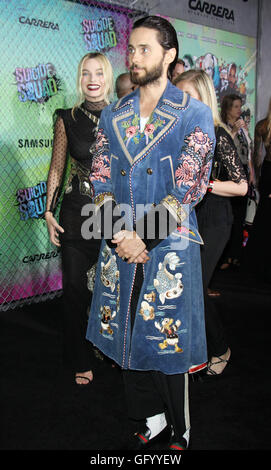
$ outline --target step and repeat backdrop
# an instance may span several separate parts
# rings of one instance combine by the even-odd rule
[[[76,77],[78,61],[88,52],[99,51],[105,53],[113,65],[115,80],[120,73],[127,71],[127,47],[129,34],[134,20],[144,14],[127,7],[94,1],[38,0],[0,0],[1,80],[0,113],[1,117],[0,158],[1,183],[0,196],[0,310],[6,310],[27,302],[40,301],[61,294],[62,285],[61,268],[61,253],[50,243],[44,218],[46,202],[46,184],[53,143],[53,116],[55,109],[72,107],[76,97]],[[254,129],[256,39],[175,19],[168,18],[176,28],[180,45],[180,57],[184,59],[187,68],[203,68],[212,76],[219,101],[224,93],[238,92],[242,97],[245,109],[249,111],[251,129]]]

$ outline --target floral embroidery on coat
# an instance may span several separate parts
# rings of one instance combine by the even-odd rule
[[[181,156],[179,158],[180,163],[175,172],[176,183],[179,188],[182,185],[190,187],[184,196],[183,203],[189,203],[194,202],[201,198],[206,191],[212,159],[212,151],[213,141],[209,138],[207,132],[205,135],[200,127],[196,127],[194,131],[189,135],[185,137]]]
[[[131,140],[137,145],[141,140],[141,139],[145,137],[146,145],[154,138],[154,133],[157,128],[162,127],[165,123],[165,121],[158,118],[152,123],[153,116],[151,115],[149,122],[146,124],[143,132],[140,132],[140,128],[139,124],[140,122],[140,118],[138,114],[135,114],[134,117],[126,121],[122,122],[122,126],[125,130],[125,135],[124,140],[127,148]]]
[[[110,165],[110,161],[109,157],[104,153],[108,151],[109,146],[108,144],[108,140],[104,134],[102,129],[99,129],[98,133],[97,138],[94,156],[92,166],[92,172],[90,177],[90,181],[99,181],[105,183],[107,178],[108,180],[111,176]]]

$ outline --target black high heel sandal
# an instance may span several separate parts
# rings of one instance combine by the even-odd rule
[[[218,361],[212,362],[210,361],[207,366],[206,375],[211,376],[218,376],[222,374],[224,372],[225,368],[229,362],[229,361],[231,354],[231,350],[228,359],[224,359],[219,356],[216,356],[214,357],[218,359]],[[218,364],[220,363],[226,363],[226,365],[222,371],[218,373],[212,369],[212,365]]]

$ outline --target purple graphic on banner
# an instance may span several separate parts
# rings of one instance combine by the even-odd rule
[[[56,75],[56,70],[53,64],[49,63],[45,64],[40,64],[34,67],[17,67],[14,73],[17,85],[18,97],[21,102],[27,102],[27,101],[39,103],[43,103],[49,100],[53,96],[57,94],[60,89],[60,79]]]
[[[32,276],[28,280],[24,281],[24,283],[0,286],[1,291],[0,304],[15,301],[17,300],[31,298],[31,297],[41,295],[47,292],[53,291],[57,291],[62,289],[62,275],[60,270],[59,273],[55,273],[45,278],[38,277],[35,281]]]
[[[107,51],[117,45],[117,37],[115,29],[114,20],[112,16],[108,17],[103,17],[96,20],[92,20],[84,19],[82,23],[84,38],[86,44],[87,50],[91,51],[92,50],[103,52]]]
[[[30,187],[22,189],[18,189],[16,193],[16,198],[20,214],[20,220],[27,220],[30,218],[41,218],[44,214],[45,209],[46,205],[46,197],[47,185],[44,180],[33,187]]]

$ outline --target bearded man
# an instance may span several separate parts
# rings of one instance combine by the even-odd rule
[[[97,143],[97,152],[92,171],[93,200],[101,214],[108,213],[108,207],[130,207],[130,212],[125,230],[113,229],[112,240],[103,240],[99,259],[87,333],[87,338],[123,369],[129,417],[136,427],[127,447],[143,451],[166,448],[179,452],[188,447],[189,437],[188,374],[205,367],[207,359],[201,274],[200,247],[202,241],[197,229],[195,206],[203,197],[208,185],[215,140],[212,116],[209,108],[172,85],[170,79],[178,57],[178,42],[175,29],[165,18],[150,16],[135,22],[130,36],[128,48],[131,81],[139,87],[132,93],[107,107],[102,113]],[[112,334],[100,333],[100,310],[110,305],[116,306],[114,319],[111,323]],[[113,267],[118,274],[113,285],[104,276],[105,266]],[[124,448],[120,440],[119,449]]]

